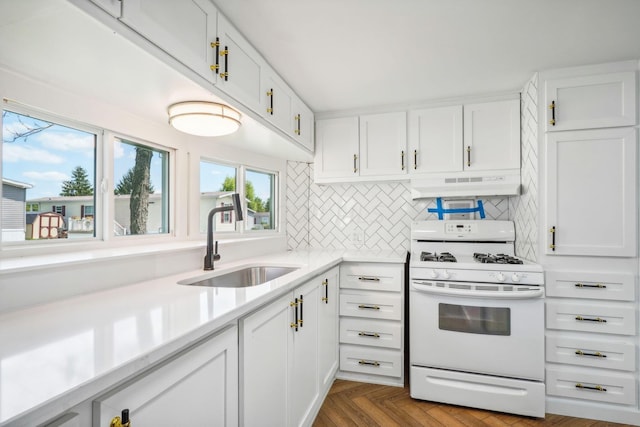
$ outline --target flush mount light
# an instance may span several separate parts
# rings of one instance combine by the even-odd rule
[[[187,133],[200,136],[220,136],[230,134],[238,130],[241,124],[240,120],[241,114],[236,110],[226,105],[218,103],[205,101],[189,101],[172,104],[168,107],[169,123],[178,130]]]

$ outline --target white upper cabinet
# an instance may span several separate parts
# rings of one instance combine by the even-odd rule
[[[120,19],[130,27],[196,73],[215,84],[217,76],[210,66],[216,63],[215,48],[210,45],[216,41],[218,15],[217,10],[210,0],[179,0],[169,1],[143,0],[127,0],[122,3],[122,15]],[[110,3],[105,0],[100,3]]]
[[[545,131],[555,131],[625,126],[635,125],[636,119],[636,76],[634,71],[622,72],[546,80],[545,85],[546,116]]]
[[[388,175],[405,174],[408,168],[406,146],[406,112],[393,112],[360,116],[360,176],[370,176],[374,177]]]
[[[310,151],[314,151],[314,113],[298,98],[294,96],[292,111],[294,119],[293,133],[297,142]]]
[[[464,105],[464,157],[463,166],[465,171],[481,171],[511,169],[520,169],[520,99],[513,100],[468,104]]]
[[[620,256],[636,256],[636,196],[637,192],[636,159],[637,134],[633,127],[547,133],[546,138],[546,238],[545,253],[563,255]]]
[[[358,176],[359,169],[358,165],[359,157],[359,120],[357,116],[355,117],[350,117],[331,119],[324,119],[316,121],[316,146],[314,172],[316,180],[319,178],[327,178],[331,179],[342,178],[349,178]]]
[[[461,105],[409,111],[409,161],[408,165],[410,174],[415,174],[435,172],[455,172],[462,171],[463,145],[463,135],[462,131],[463,109]]]
[[[262,113],[265,118],[281,130],[291,136],[296,135],[293,133],[294,123],[292,108],[293,100],[295,96],[293,92],[283,80],[274,72],[270,70],[266,70],[263,74],[263,82],[262,86],[264,91]]]
[[[262,113],[261,103],[262,99],[262,73],[266,65],[260,55],[221,13],[218,17],[218,33],[220,42],[218,85],[222,90],[242,104],[256,112]]]
[[[327,182],[372,180],[380,177],[387,178],[391,177],[395,178],[406,176],[409,162],[406,150],[406,112],[401,112],[366,115],[331,119],[321,119],[316,122],[316,141],[315,178]]]

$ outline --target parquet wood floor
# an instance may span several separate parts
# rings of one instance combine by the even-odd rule
[[[385,386],[340,380],[336,379],[313,425],[315,427],[345,427],[349,426],[368,427],[378,426],[385,427],[430,426],[465,427],[528,427],[547,426],[570,427],[620,427],[625,425],[620,424],[548,414],[545,419],[540,419],[469,408],[411,399],[407,388]]]

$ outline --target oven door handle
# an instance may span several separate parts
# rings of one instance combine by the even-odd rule
[[[456,297],[479,298],[486,299],[507,300],[530,299],[540,298],[544,296],[544,291],[542,288],[523,291],[505,291],[501,292],[497,291],[487,291],[464,289],[438,288],[412,281],[412,287],[417,291],[437,295],[442,295]]]

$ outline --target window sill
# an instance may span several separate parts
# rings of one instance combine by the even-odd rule
[[[177,252],[204,249],[206,245],[206,240],[187,240],[187,241],[155,243],[144,242],[145,244],[121,246],[109,248],[91,249],[66,252],[56,254],[28,255],[21,255],[0,259],[0,275],[47,269],[54,267],[63,267],[102,261],[115,261],[126,258],[150,256],[169,252],[173,253]],[[221,252],[227,247],[232,247],[249,242],[253,245],[259,243],[268,244],[269,240],[282,238],[281,234],[271,233],[269,235],[240,237],[236,236],[220,239]]]

